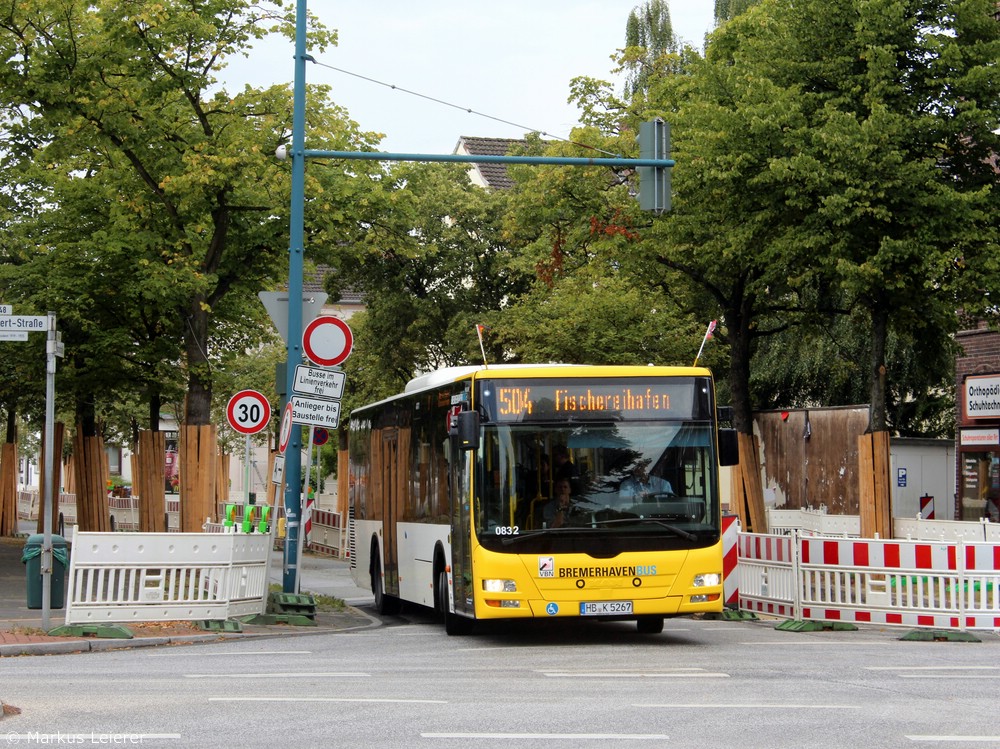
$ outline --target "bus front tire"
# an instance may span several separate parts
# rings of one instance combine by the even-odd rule
[[[637,631],[642,634],[657,634],[662,633],[664,626],[664,618],[659,616],[645,616],[637,618],[636,623]]]
[[[446,634],[450,636],[461,636],[471,634],[474,624],[474,620],[449,612],[448,578],[446,570],[442,569],[438,573],[435,594],[436,607],[444,622]]]

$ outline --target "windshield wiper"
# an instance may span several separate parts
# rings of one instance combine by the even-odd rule
[[[583,524],[562,526],[557,528],[550,528],[535,530],[513,536],[503,537],[502,544],[506,546],[513,545],[527,539],[535,538],[553,533],[562,533],[568,531],[574,531],[585,530],[603,526],[623,524],[654,524],[688,541],[695,541],[698,537],[690,532],[655,518],[648,518],[634,517],[589,521]]]
[[[697,536],[690,532],[656,518],[631,517],[629,518],[618,518],[594,521],[592,525],[597,526],[627,524],[645,524],[649,523],[657,525],[687,540],[692,541],[696,540]]]

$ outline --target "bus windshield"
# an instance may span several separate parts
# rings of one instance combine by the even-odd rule
[[[653,420],[647,415],[644,420],[571,423],[489,423],[484,426],[476,465],[474,526],[479,542],[492,550],[522,553],[573,551],[605,557],[632,550],[700,548],[718,542],[720,521],[712,421],[689,419],[681,421]]]

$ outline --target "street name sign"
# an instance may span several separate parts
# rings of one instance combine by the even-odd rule
[[[299,424],[331,428],[337,428],[339,424],[340,411],[341,407],[340,401],[293,396],[289,402],[292,408],[292,421]]]
[[[48,316],[22,315],[2,315],[0,318],[0,331],[33,332],[43,332],[48,330]]]
[[[294,392],[299,394],[319,396],[325,398],[338,399],[342,398],[347,374],[342,371],[316,368],[303,365],[297,365],[295,371],[295,375],[293,387]]]

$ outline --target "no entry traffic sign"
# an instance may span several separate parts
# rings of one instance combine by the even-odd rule
[[[266,428],[271,416],[271,410],[269,402],[265,396],[255,390],[244,390],[235,394],[229,401],[227,407],[227,418],[231,427],[239,433],[247,435],[255,434]]]
[[[279,439],[278,446],[280,455],[284,455],[289,444],[292,431],[292,404],[290,400],[286,405],[283,414],[279,431]]]
[[[306,326],[303,332],[303,350],[308,360],[321,367],[330,367],[338,365],[347,359],[351,352],[353,345],[353,335],[347,323],[335,317],[329,316],[322,316],[314,319]]]

